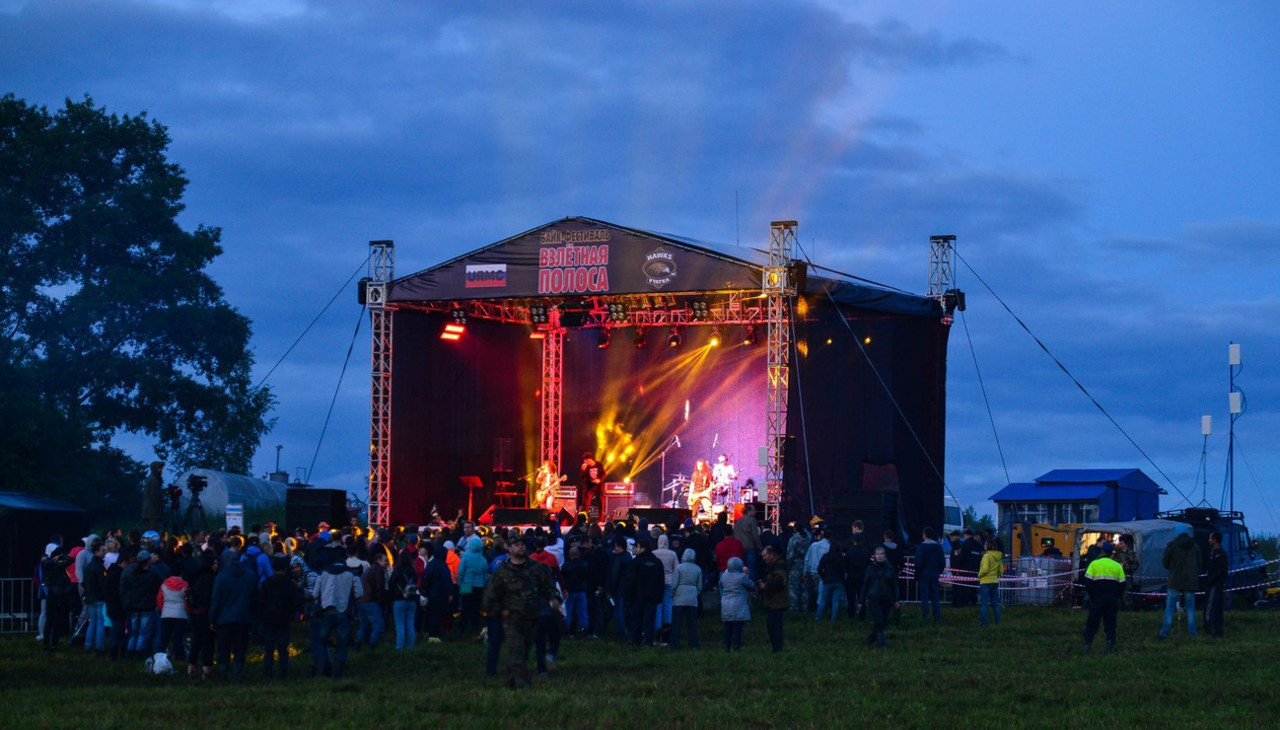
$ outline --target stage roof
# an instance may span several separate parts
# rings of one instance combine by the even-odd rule
[[[566,217],[508,238],[391,282],[388,303],[486,299],[516,299],[637,294],[665,294],[755,290],[761,289],[762,268],[767,262],[767,252],[758,249],[714,244],[674,235],[636,229],[585,217]],[[942,315],[936,300],[810,267],[802,293],[829,296],[840,304],[891,314],[932,317]]]

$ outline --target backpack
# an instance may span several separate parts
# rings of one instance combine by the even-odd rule
[[[411,579],[407,579],[402,572],[401,578],[404,582],[400,592],[403,600],[418,600],[420,593],[417,583],[416,575]]]

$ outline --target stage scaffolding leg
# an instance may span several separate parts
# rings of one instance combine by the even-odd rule
[[[392,354],[393,328],[392,311],[386,307],[387,284],[392,279],[394,268],[394,245],[392,241],[371,241],[371,277],[364,283],[366,306],[370,309],[372,324],[370,467],[367,521],[369,525],[387,526],[390,521],[391,426]]]
[[[561,461],[562,356],[563,338],[564,332],[557,327],[546,331],[543,341],[542,359],[541,416],[541,430],[540,453],[542,461],[549,461],[559,470]]]
[[[780,531],[780,510],[784,486],[784,446],[787,433],[787,416],[788,410],[791,300],[795,294],[790,273],[797,221],[773,221],[771,225],[771,233],[768,266],[764,270],[763,288],[766,300],[767,344],[767,383],[766,485],[765,516],[769,528],[776,534]]]

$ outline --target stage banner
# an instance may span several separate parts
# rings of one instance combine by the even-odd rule
[[[760,289],[761,266],[690,242],[585,218],[567,218],[499,242],[443,264],[392,282],[388,301],[415,301],[582,296]],[[744,255],[755,253],[744,249]]]

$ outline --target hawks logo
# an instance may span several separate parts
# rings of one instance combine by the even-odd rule
[[[659,289],[671,282],[677,276],[677,268],[672,254],[660,248],[647,254],[642,268],[642,272],[650,286]]]

